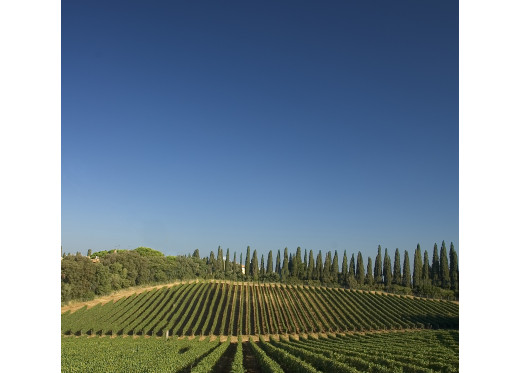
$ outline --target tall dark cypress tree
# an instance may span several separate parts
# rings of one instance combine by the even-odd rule
[[[262,253],[261,259],[260,272],[260,276],[262,280],[264,279],[265,275],[265,269],[264,260],[264,256]]]
[[[302,271],[300,271],[300,279],[304,279],[307,277],[307,273],[308,261],[307,249],[305,249],[304,260],[302,264]]]
[[[280,277],[281,275],[281,258],[280,251],[279,249],[277,254],[276,261],[276,267],[275,271]]]
[[[300,271],[302,268],[301,249],[298,245],[295,256],[293,258],[293,271],[292,276],[296,278],[300,278]]]
[[[430,274],[431,270],[430,269],[429,263],[428,252],[425,250],[423,257],[423,264],[422,277],[422,281],[424,285],[431,285]]]
[[[440,275],[441,287],[445,289],[449,289],[451,284],[450,285],[449,267],[448,262],[447,251],[444,240],[441,245],[440,258]]]
[[[208,264],[212,274],[215,274],[216,270],[216,261],[215,256],[213,252],[214,251],[210,251],[209,262]]]
[[[414,260],[413,284],[413,287],[416,288],[420,286],[422,282],[422,256],[420,246],[418,243],[415,251]]]
[[[446,249],[446,245],[443,240],[442,242],[441,249],[441,258],[440,265],[439,270],[440,268],[440,273],[441,287],[444,289],[449,289],[451,284],[450,277],[450,267],[448,263],[448,250]]]
[[[367,273],[365,283],[370,287],[372,287],[374,283],[373,270],[372,271],[373,266],[371,257],[368,257],[367,269]]]
[[[330,283],[331,277],[331,270],[330,272],[332,262],[331,257],[331,253],[329,250],[326,254],[325,261],[323,268],[322,277],[320,280],[324,283]]]
[[[271,274],[273,271],[273,261],[272,250],[270,250],[268,254],[267,265],[267,274]]]
[[[412,284],[411,283],[411,279],[410,262],[408,252],[406,249],[405,252],[403,267],[403,286],[411,288]]]
[[[341,279],[340,283],[345,286],[347,285],[348,277],[348,260],[346,252],[346,249],[344,252],[342,263],[342,268],[341,273],[340,275]]]
[[[456,251],[455,251],[453,243],[451,243],[450,246],[450,275],[451,289],[455,291],[458,291],[458,257]]]
[[[229,247],[227,250],[224,269],[226,277],[230,277],[229,276],[231,272],[231,267],[230,258]]]
[[[381,284],[382,282],[382,262],[381,251],[381,247],[379,244],[378,249],[378,253],[376,257],[374,269],[374,284],[377,286]]]
[[[240,262],[238,268],[238,272],[241,278],[245,275],[244,274],[242,271],[243,255],[241,251],[240,256]]]
[[[392,284],[396,284],[401,285],[402,283],[401,266],[399,249],[397,248],[396,247],[394,259],[394,264],[393,275]]]
[[[224,268],[223,251],[219,245],[218,249],[217,260],[217,274],[219,278],[222,278],[224,275]]]
[[[256,248],[253,252],[253,257],[251,263],[251,277],[252,277],[254,281],[258,281],[259,276],[259,272],[258,263],[257,253]]]
[[[289,253],[288,270],[289,268],[289,277],[292,277],[293,275],[293,258],[292,253]]]
[[[335,254],[332,261],[332,264],[331,269],[332,267],[331,274],[331,282],[335,284],[339,283],[338,282],[339,268],[338,259],[338,255],[337,250],[335,250]]]
[[[251,274],[251,261],[250,248],[251,247],[247,246],[246,256],[245,263],[245,272],[246,280]]]
[[[322,255],[320,250],[317,257],[316,262],[316,279],[320,281],[321,281],[322,277],[323,265]]]
[[[385,248],[385,252],[383,268],[383,273],[384,283],[385,287],[387,287],[391,284],[392,278],[392,273],[391,260],[388,254],[387,248]]]
[[[350,288],[355,288],[357,285],[356,277],[355,258],[353,253],[350,260],[348,276],[348,282],[347,286]]]
[[[359,250],[357,255],[356,272],[356,278],[358,285],[363,285],[365,280],[365,271],[362,254]]]
[[[307,271],[307,280],[315,280],[316,272],[315,264],[313,254],[313,250],[310,250],[309,253],[309,261]]]
[[[238,266],[236,262],[236,252],[235,250],[234,254],[232,266],[232,273],[235,274],[236,274],[238,270]]]
[[[289,258],[287,246],[284,251],[284,256],[282,268],[281,273],[281,278],[282,282],[286,282],[290,274],[289,271]]]
[[[432,262],[432,275],[431,273],[432,284],[435,286],[440,286],[440,262],[437,245],[435,242],[434,246]]]

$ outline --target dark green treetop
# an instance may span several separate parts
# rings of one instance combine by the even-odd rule
[[[411,279],[410,262],[408,252],[406,249],[405,252],[403,267],[403,281],[402,285],[406,287],[410,287],[410,289],[412,285],[411,283]]]
[[[396,248],[394,257],[394,261],[393,276],[392,283],[400,285],[402,282],[401,265],[399,249],[397,248]]]

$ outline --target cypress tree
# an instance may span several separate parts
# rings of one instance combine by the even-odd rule
[[[455,291],[458,291],[458,257],[456,251],[455,251],[453,243],[451,243],[450,246],[450,275],[451,289]]]
[[[406,249],[405,252],[403,267],[403,286],[412,288],[411,287],[411,279],[410,264],[408,252]]]
[[[393,275],[392,284],[396,284],[401,285],[402,281],[401,268],[400,255],[398,247],[397,249],[396,247],[394,259],[394,264]]]
[[[300,272],[302,269],[301,249],[298,245],[295,256],[293,258],[293,277],[298,278],[300,278],[301,275]]]
[[[434,246],[432,264],[432,275],[431,273],[432,284],[435,286],[440,286],[440,263],[437,245],[435,242]]]
[[[294,272],[293,271],[293,258],[292,253],[289,253],[289,260],[288,264],[289,272],[289,276],[292,277]]]
[[[195,249],[192,256],[195,258],[200,259],[199,249]]]
[[[359,285],[363,285],[365,280],[365,271],[362,254],[359,250],[357,255],[356,272],[356,278],[357,282]]]
[[[245,272],[246,280],[251,274],[251,263],[250,248],[251,247],[247,246],[246,256],[245,263]]]
[[[315,280],[316,271],[314,259],[313,254],[313,250],[310,250],[309,255],[309,262],[307,270],[307,280]]]
[[[217,260],[217,274],[220,276],[218,277],[222,277],[224,273],[224,268],[223,251],[219,245],[218,249]]]
[[[272,250],[270,250],[268,254],[267,265],[267,274],[271,274],[273,271],[273,261]]]
[[[260,274],[260,275],[263,280],[265,276],[264,256],[262,253],[261,259]]]
[[[307,249],[305,249],[304,260],[302,266],[302,271],[300,271],[300,277],[301,279],[305,279],[307,276],[308,257],[307,253]]]
[[[344,252],[342,264],[341,279],[341,284],[346,286],[348,281],[348,260],[346,252],[346,249]]]
[[[422,277],[422,258],[420,246],[418,243],[415,251],[414,260],[413,284],[413,287],[416,288],[420,286],[421,285]]]
[[[330,272],[332,262],[331,257],[331,253],[329,250],[326,254],[325,261],[323,268],[322,277],[320,280],[324,283],[330,283],[331,275],[331,270]]]
[[[339,268],[338,259],[338,255],[337,250],[335,250],[335,254],[332,261],[332,264],[331,269],[332,267],[331,274],[331,282],[335,284],[338,283]]]
[[[256,248],[253,252],[253,256],[251,264],[251,275],[254,281],[257,281],[258,279],[259,272],[258,263],[257,253]]]
[[[316,264],[316,279],[322,281],[323,262],[322,257],[321,250],[320,250],[317,257]]]
[[[357,283],[356,282],[356,277],[355,258],[353,253],[350,260],[348,276],[348,284],[349,288],[355,288]]]
[[[235,275],[236,274],[238,270],[238,266],[236,262],[236,250],[234,253],[232,268],[233,268],[232,271]]]
[[[378,249],[378,253],[376,257],[374,269],[374,282],[376,286],[377,286],[382,283],[382,262],[381,251],[381,247],[379,244]]]
[[[276,270],[275,270],[278,275],[281,276],[281,264],[280,251],[279,249],[277,254],[276,261]]]
[[[226,258],[225,263],[225,273],[226,277],[230,277],[229,276],[231,272],[231,270],[230,255],[229,248],[227,248]]]
[[[288,251],[287,246],[284,251],[284,255],[283,264],[281,272],[281,278],[282,282],[286,282],[290,274],[289,271],[289,266],[288,261],[289,263]]]
[[[367,270],[366,281],[365,281],[368,286],[371,287],[373,286],[374,282],[372,261],[371,257],[368,257]]]
[[[241,278],[243,276],[242,267],[243,259],[243,255],[244,254],[240,253],[240,262],[238,268],[238,270]]]
[[[211,273],[212,274],[214,274],[216,270],[216,263],[215,256],[213,252],[214,251],[210,251],[210,254],[208,262]]]
[[[385,252],[384,263],[383,268],[384,282],[385,287],[387,287],[391,284],[392,278],[392,273],[391,260],[388,254],[387,249],[388,248],[385,248]]]
[[[431,285],[430,276],[430,272],[431,272],[429,264],[429,260],[427,251],[425,250],[423,258],[423,262],[422,279],[424,285]]]
[[[441,245],[440,258],[440,275],[441,287],[445,289],[449,289],[451,284],[450,283],[449,268],[447,255],[447,251],[444,240]]]

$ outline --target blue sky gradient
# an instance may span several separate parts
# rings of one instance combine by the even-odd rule
[[[390,250],[414,250],[417,242],[432,255],[433,244],[453,241],[458,251],[459,220],[458,205],[458,3],[453,1],[398,1],[331,1],[327,2],[279,1],[246,2],[242,1],[76,1],[62,2],[62,244],[65,252],[148,246],[170,255],[191,253],[197,247],[204,256],[219,246],[243,253],[248,245],[265,255],[270,249],[345,250],[375,257],[378,244]]]

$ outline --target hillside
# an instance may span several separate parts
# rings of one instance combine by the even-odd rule
[[[451,302],[413,298],[324,287],[290,286],[275,284],[260,285],[251,283],[200,282],[179,284],[141,292],[89,308],[85,306],[77,311],[62,314],[62,333],[66,335],[155,335],[160,336],[223,335],[228,336],[368,331],[426,328],[458,329],[459,305]]]

